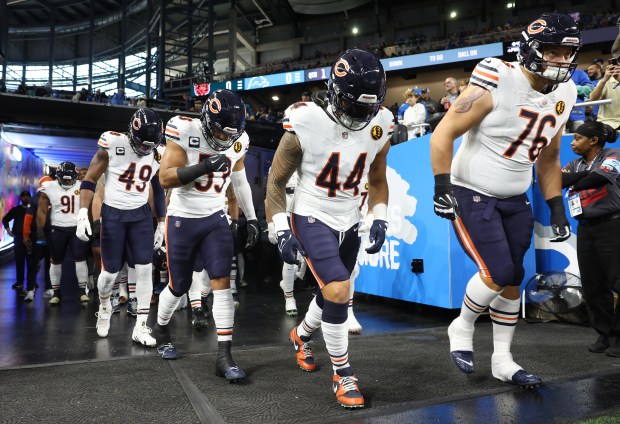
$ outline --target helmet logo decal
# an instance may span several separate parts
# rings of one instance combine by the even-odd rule
[[[234,144],[234,149],[235,153],[239,153],[241,151],[242,147],[242,146],[241,142],[237,141]]]
[[[138,130],[139,130],[141,126],[141,122],[139,117],[137,116],[135,116],[132,121],[132,125],[133,129]]]
[[[209,109],[212,113],[217,114],[221,111],[222,107],[220,102],[219,99],[218,99],[214,97],[209,102]]]
[[[531,34],[536,34],[541,32],[547,27],[547,23],[546,21],[542,19],[538,19],[530,24],[527,29],[528,33]]]
[[[555,109],[556,113],[558,116],[562,114],[564,114],[563,113],[565,109],[565,103],[564,101],[560,101],[556,104]]]
[[[340,59],[335,63],[334,68],[334,74],[339,77],[344,77],[347,73],[349,71],[350,67],[349,63],[344,59]]]
[[[382,137],[383,133],[383,129],[380,126],[376,125],[371,128],[371,136],[373,139],[374,140],[378,140]]]

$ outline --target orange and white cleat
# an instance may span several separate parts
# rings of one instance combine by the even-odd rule
[[[297,363],[301,369],[308,372],[312,372],[316,370],[316,366],[314,358],[311,347],[311,341],[303,341],[297,334],[297,327],[294,327],[290,333],[290,339],[296,352]]]
[[[348,367],[337,371],[337,374],[334,374],[333,379],[333,389],[338,403],[345,408],[363,408],[365,405],[364,398],[359,389],[357,383],[357,379],[353,374],[351,367]]]

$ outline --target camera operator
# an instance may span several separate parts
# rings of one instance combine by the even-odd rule
[[[597,121],[607,124],[616,129],[620,129],[620,67],[618,64],[618,58],[613,58],[608,61],[608,65],[605,74],[594,89],[590,94],[590,101],[611,99],[613,103],[601,105],[598,114]]]

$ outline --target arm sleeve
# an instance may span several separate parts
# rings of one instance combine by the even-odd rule
[[[566,188],[571,186],[581,179],[587,176],[589,173],[588,171],[585,171],[581,172],[573,172],[569,173],[565,172],[562,173],[562,188]]]
[[[3,217],[2,222],[4,227],[8,230],[9,228],[9,224],[14,218],[13,219],[14,212],[14,208],[13,208]]]
[[[594,172],[590,172],[587,176],[581,179],[573,185],[574,190],[579,191],[587,189],[596,188],[606,184],[608,181],[606,177],[598,173]]]
[[[156,214],[158,218],[165,217],[166,213],[165,202],[165,193],[163,188],[160,183],[158,175],[156,175],[151,181],[153,192],[153,198],[155,210]]]
[[[256,220],[256,215],[253,204],[251,188],[247,180],[245,169],[231,173],[231,181],[240,207],[248,220]]]

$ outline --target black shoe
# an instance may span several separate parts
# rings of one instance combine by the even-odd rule
[[[620,357],[620,344],[616,344],[616,345],[608,347],[608,348],[604,350],[604,352],[607,356],[616,357]]]
[[[153,327],[154,336],[157,342],[156,346],[158,352],[162,357],[164,359],[169,360],[173,360],[177,358],[176,348],[173,346],[169,329],[169,325],[160,326],[157,322]]]
[[[23,288],[23,283],[19,283],[17,282],[12,285],[12,289],[22,290]]]
[[[593,353],[601,353],[606,352],[606,349],[610,348],[609,347],[609,341],[607,336],[600,335],[595,343],[591,344],[588,348],[589,351]]]
[[[218,344],[218,350],[215,367],[215,375],[219,377],[225,377],[229,383],[234,383],[239,382],[246,378],[246,373],[237,366],[231,355],[231,341],[220,342]]]
[[[195,329],[199,331],[208,327],[208,318],[204,310],[200,307],[193,307],[192,310],[192,324]]]

